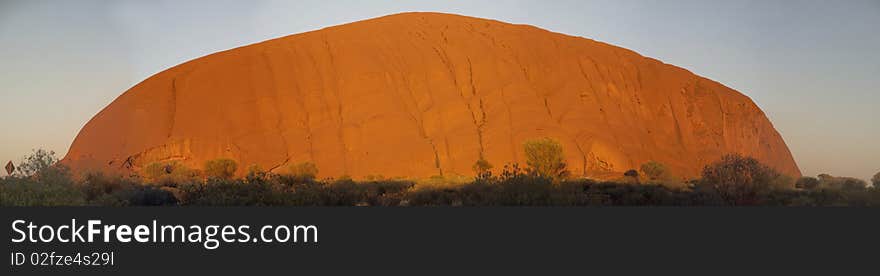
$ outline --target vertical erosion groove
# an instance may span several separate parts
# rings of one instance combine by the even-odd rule
[[[485,150],[483,136],[483,132],[486,120],[485,117],[485,113],[482,109],[482,99],[479,101],[482,117],[479,121],[477,118],[477,116],[470,103],[471,98],[477,95],[477,90],[475,84],[473,72],[473,66],[470,58],[467,56],[468,72],[469,80],[471,91],[471,97],[464,99],[471,114],[471,118],[477,132],[479,148],[479,158],[484,160],[485,156]]]
[[[296,74],[293,74],[290,78],[293,88],[295,96],[295,101],[304,118],[300,121],[306,133],[306,142],[308,145],[308,153],[311,162],[316,162],[316,159],[314,155],[314,148],[313,135],[311,127],[311,116],[306,104],[306,99],[307,95],[302,91],[305,91],[301,88],[299,83],[296,79]],[[287,53],[292,59],[297,57],[297,51],[292,47],[285,47],[284,49],[289,53]],[[291,65],[291,69],[295,72],[296,70],[296,66]]]
[[[339,75],[337,69],[334,55],[326,34],[322,38],[324,47],[328,56],[332,73],[330,77],[332,78],[333,87],[331,90],[335,93],[337,122],[338,126],[337,131],[337,139],[339,140],[343,162],[343,174],[349,174],[348,161],[348,148],[345,142],[344,129],[343,105],[343,101],[340,89],[339,88]]]
[[[291,159],[287,140],[284,135],[283,126],[283,118],[284,118],[280,104],[279,90],[276,84],[277,80],[275,77],[275,72],[272,66],[271,61],[265,49],[261,54],[261,56],[268,72],[267,74],[270,79],[269,83],[274,104],[273,106],[277,117],[275,124],[277,134],[282,143],[282,147],[284,150],[284,158],[282,162],[268,171],[271,171],[278,167],[285,165]]]
[[[166,138],[170,138],[172,135],[176,119],[177,103],[177,87],[176,83],[178,78],[174,77],[171,82],[171,95],[169,98],[170,113],[168,116],[169,120],[167,124],[168,124],[167,134]]]

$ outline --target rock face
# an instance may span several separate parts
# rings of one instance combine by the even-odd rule
[[[677,176],[697,177],[702,167],[729,152],[752,156],[784,173],[797,177],[801,174],[783,140],[761,110],[749,98],[729,88],[684,70],[615,46],[583,38],[554,33],[534,27],[448,14],[404,13],[279,38],[202,57],[160,72],[130,89],[94,117],[80,132],[63,161],[77,171],[137,172],[149,163],[175,160],[197,169],[208,159],[229,158],[239,161],[239,175],[251,164],[282,173],[292,164],[312,161],[320,170],[319,177],[350,176],[356,178],[374,175],[417,178],[438,175],[473,175],[471,166],[482,156],[498,168],[509,162],[524,163],[523,141],[545,136],[562,142],[572,175],[592,177],[615,175],[653,159],[669,166]]]

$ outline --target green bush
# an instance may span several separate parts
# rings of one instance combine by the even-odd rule
[[[108,177],[101,173],[88,173],[83,179],[80,185],[80,189],[87,202],[92,202],[97,203],[100,205],[120,205],[117,203],[110,203],[117,201],[117,198],[109,196],[136,184],[118,177]]]
[[[0,180],[0,205],[5,206],[80,206],[86,203],[79,189],[76,188],[71,181],[56,179],[49,181],[44,179],[12,177],[7,177]]]
[[[314,181],[317,176],[318,172],[318,168],[314,163],[310,162],[304,162],[296,164],[289,166],[290,175],[294,177],[303,181]]]
[[[15,170],[16,176],[25,178],[32,177],[40,177],[41,174],[53,173],[53,171],[59,168],[55,166],[59,160],[55,155],[55,151],[47,151],[43,149],[36,149],[38,150],[33,150],[31,154],[23,158],[23,161],[19,163]]]
[[[554,179],[564,178],[568,176],[568,172],[566,166],[563,148],[559,142],[551,138],[541,138],[539,139],[529,140],[524,143],[524,150],[527,164],[529,167],[529,172],[537,175],[541,177],[546,177]]]
[[[54,152],[40,149],[34,150],[31,155],[25,157],[17,167],[14,175],[0,179],[0,205],[5,206],[76,206],[85,204],[84,197],[79,189],[75,187],[68,168],[58,163]]]
[[[229,159],[213,159],[205,162],[203,171],[206,177],[209,178],[229,179],[233,178],[238,167],[236,161]]]
[[[148,206],[171,205],[198,206],[714,206],[759,204],[769,206],[880,206],[880,189],[865,189],[866,183],[855,178],[820,175],[818,179],[806,177],[796,181],[798,189],[793,189],[795,181],[777,173],[751,158],[739,156],[728,156],[704,169],[702,179],[690,183],[688,187],[668,187],[654,183],[635,185],[618,182],[598,182],[586,179],[556,179],[537,173],[532,169],[524,170],[516,164],[506,164],[498,175],[487,174],[470,182],[451,185],[417,185],[410,181],[388,180],[382,177],[374,177],[366,181],[354,181],[349,178],[319,181],[303,175],[276,175],[252,165],[243,179],[224,177],[194,178],[194,172],[174,162],[149,167],[159,170],[158,181],[143,181],[136,177],[109,176],[98,173],[87,174],[77,181],[72,180],[69,170],[56,164],[49,152],[39,153],[26,159],[24,168],[40,168],[18,172],[16,176],[0,179],[0,205],[7,206]]]
[[[701,185],[711,187],[723,201],[730,205],[756,205],[761,203],[764,195],[774,189],[774,182],[780,175],[774,170],[762,164],[754,158],[746,157],[736,154],[723,156],[721,160],[705,167],[702,173]]]
[[[199,172],[191,169],[176,161],[171,161],[169,162],[156,162],[146,165],[142,170],[142,174],[145,181],[149,183],[153,183],[159,185],[166,185],[173,186],[178,184],[191,183],[199,180]]]

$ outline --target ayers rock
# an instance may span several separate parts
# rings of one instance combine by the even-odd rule
[[[357,178],[373,175],[416,178],[444,175],[473,175],[472,165],[482,156],[498,169],[510,161],[524,164],[523,141],[550,136],[562,142],[572,175],[592,177],[615,175],[653,159],[666,164],[680,177],[696,177],[704,166],[728,153],[748,154],[788,175],[801,176],[786,144],[762,111],[747,96],[716,82],[622,48],[579,37],[550,32],[534,27],[448,14],[428,13],[404,13],[288,36],[205,56],[160,72],[128,90],[88,122],[75,139],[64,161],[76,171],[137,172],[151,162],[176,161],[200,169],[207,159],[230,158],[239,161],[239,175],[251,164],[282,173],[292,164],[311,161],[319,167],[319,177],[349,176]]]

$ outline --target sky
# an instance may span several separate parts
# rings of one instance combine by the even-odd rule
[[[428,11],[454,13],[540,27],[549,30],[610,43],[673,64],[722,83],[751,97],[765,112],[786,141],[804,175],[824,173],[868,179],[880,170],[880,30],[880,0],[808,1],[663,1],[659,0],[601,1],[418,1],[278,1],[264,0],[242,1],[78,1],[0,0],[0,162],[17,161],[37,148],[53,150],[62,158],[81,127],[93,116],[131,86],[164,69],[204,55],[273,38],[405,11]]]

